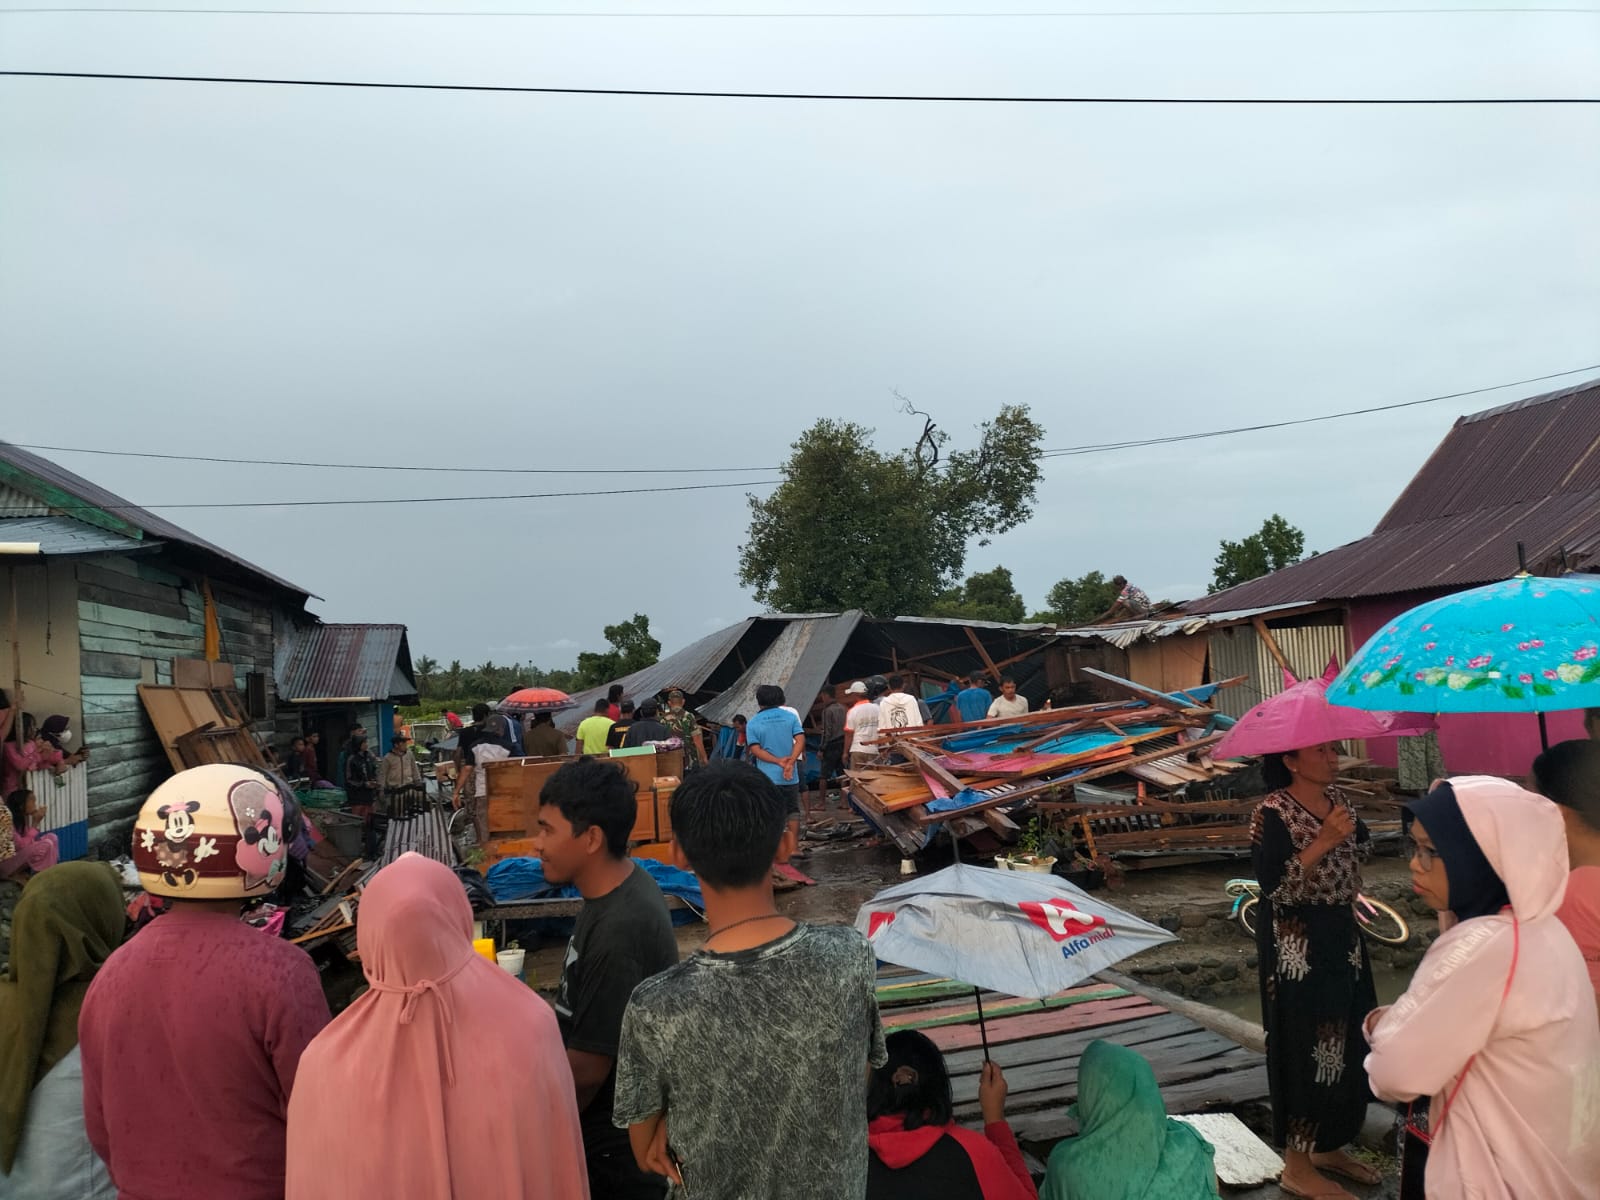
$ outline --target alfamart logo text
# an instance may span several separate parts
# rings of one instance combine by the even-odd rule
[[[1106,925],[1086,935],[1077,937],[1061,945],[1061,951],[1064,959],[1069,959],[1094,944],[1112,938],[1115,930]]]

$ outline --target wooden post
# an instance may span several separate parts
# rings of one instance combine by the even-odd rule
[[[1258,636],[1263,642],[1282,670],[1298,682],[1298,677],[1286,658],[1263,619],[1259,616],[1252,618],[1251,623]]]
[[[23,742],[21,692],[20,643],[19,638],[19,612],[15,566],[8,567],[10,595],[10,627],[13,673],[13,687],[10,698],[13,709],[12,726],[16,743],[20,750]]]
[[[964,632],[989,672],[995,687],[998,689],[1000,681],[1000,671],[973,630],[970,626],[964,626]]]

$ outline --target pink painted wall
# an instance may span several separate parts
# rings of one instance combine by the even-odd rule
[[[1447,769],[1452,774],[1484,774],[1521,777],[1530,774],[1532,760],[1541,750],[1537,719],[1533,714],[1446,714],[1439,717],[1439,744]],[[1416,592],[1350,602],[1346,623],[1352,654],[1386,623],[1411,608],[1445,592]],[[1546,714],[1550,744],[1585,736],[1581,710]],[[1369,741],[1368,756],[1378,765],[1394,768],[1397,760],[1394,738]]]

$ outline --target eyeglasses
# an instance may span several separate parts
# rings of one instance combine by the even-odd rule
[[[1411,857],[1417,861],[1422,870],[1429,870],[1439,858],[1438,850],[1433,846],[1425,847],[1414,840],[1410,840]]]

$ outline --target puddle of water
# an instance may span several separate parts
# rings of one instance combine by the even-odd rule
[[[1255,973],[1253,969],[1248,975],[1249,984],[1247,989],[1225,994],[1204,1002],[1257,1024],[1261,1022],[1260,996]],[[1397,968],[1384,964],[1375,963],[1372,968],[1379,1006],[1392,1003],[1404,992],[1411,979],[1414,968]]]

